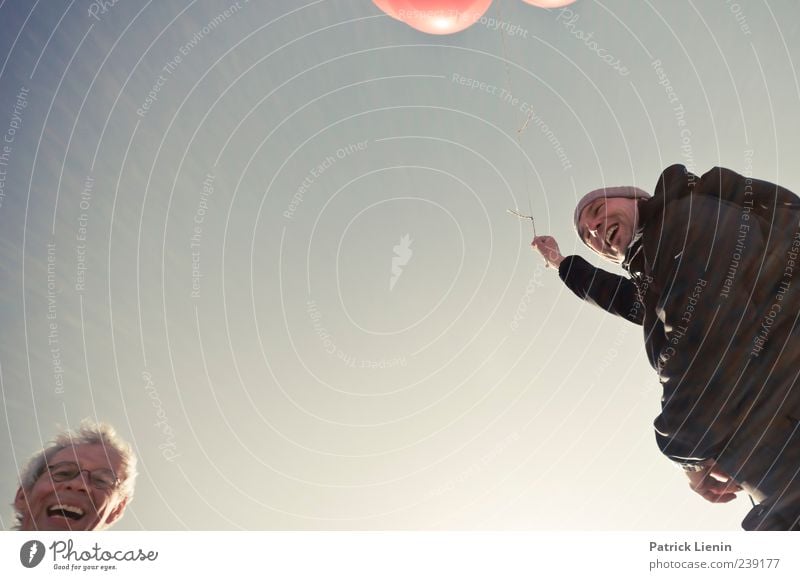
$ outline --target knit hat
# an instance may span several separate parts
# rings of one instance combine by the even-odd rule
[[[634,199],[641,198],[650,198],[649,194],[643,190],[632,186],[618,186],[596,189],[586,194],[578,203],[575,209],[574,216],[574,223],[575,229],[579,232],[578,222],[582,211],[590,204],[597,199],[603,197],[610,198],[614,197]]]

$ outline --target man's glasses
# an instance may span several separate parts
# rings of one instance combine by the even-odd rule
[[[92,486],[97,489],[106,490],[115,488],[119,482],[119,480],[112,470],[104,468],[94,470],[82,469],[77,463],[71,462],[59,462],[59,463],[47,466],[51,477],[54,482],[61,482],[70,481],[79,476],[83,472],[87,473]]]

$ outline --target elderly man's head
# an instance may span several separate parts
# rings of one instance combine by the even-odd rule
[[[599,189],[586,194],[579,202],[575,210],[574,221],[579,237],[588,247],[603,257],[615,263],[622,263],[628,247],[631,243],[637,227],[638,215],[637,199],[650,197],[647,193],[635,187],[625,186]]]
[[[101,530],[109,527],[121,517],[133,494],[136,471],[136,459],[129,445],[117,437],[113,428],[107,425],[83,422],[76,433],[68,432],[59,433],[49,445],[30,459],[24,467],[20,475],[21,484],[15,497],[14,506],[20,530]]]

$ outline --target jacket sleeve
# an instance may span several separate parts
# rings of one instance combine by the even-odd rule
[[[610,273],[595,267],[579,256],[573,255],[564,258],[559,267],[559,276],[568,288],[580,298],[605,310],[612,314],[619,316],[636,324],[642,325],[643,309],[639,301],[636,286],[630,279]]]
[[[698,193],[709,193],[720,196],[741,206],[745,201],[770,207],[777,206],[790,206],[794,208],[800,207],[800,199],[792,191],[773,183],[741,175],[729,169],[720,167],[714,167],[703,175],[700,179],[695,190]]]
[[[654,313],[661,323],[654,326],[665,335],[658,341],[661,346],[656,365],[663,388],[662,411],[654,423],[658,444],[664,454],[678,462],[691,462],[716,457],[737,426],[739,417],[748,400],[747,393],[754,378],[748,371],[753,340],[770,302],[764,298],[773,293],[772,286],[762,273],[765,244],[764,233],[755,219],[740,208],[718,198],[690,195],[666,206],[652,268],[659,285],[651,289],[657,297]]]

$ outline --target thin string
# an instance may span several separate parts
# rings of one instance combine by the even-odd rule
[[[536,237],[535,220],[533,216],[532,199],[528,177],[528,170],[525,161],[524,149],[522,148],[521,135],[526,129],[533,115],[533,111],[529,111],[527,117],[521,127],[516,130],[516,137],[520,151],[523,152],[523,171],[525,186],[525,190],[529,203],[530,216],[524,216],[516,212],[511,212],[520,217],[526,219],[530,219],[534,236]],[[505,35],[502,30],[502,26],[497,28],[501,38],[502,51],[504,59],[503,63],[505,69],[508,92],[513,97],[514,93],[512,88],[511,75],[509,64],[509,50],[506,41]],[[502,11],[502,2],[498,10],[498,19],[504,23]]]

